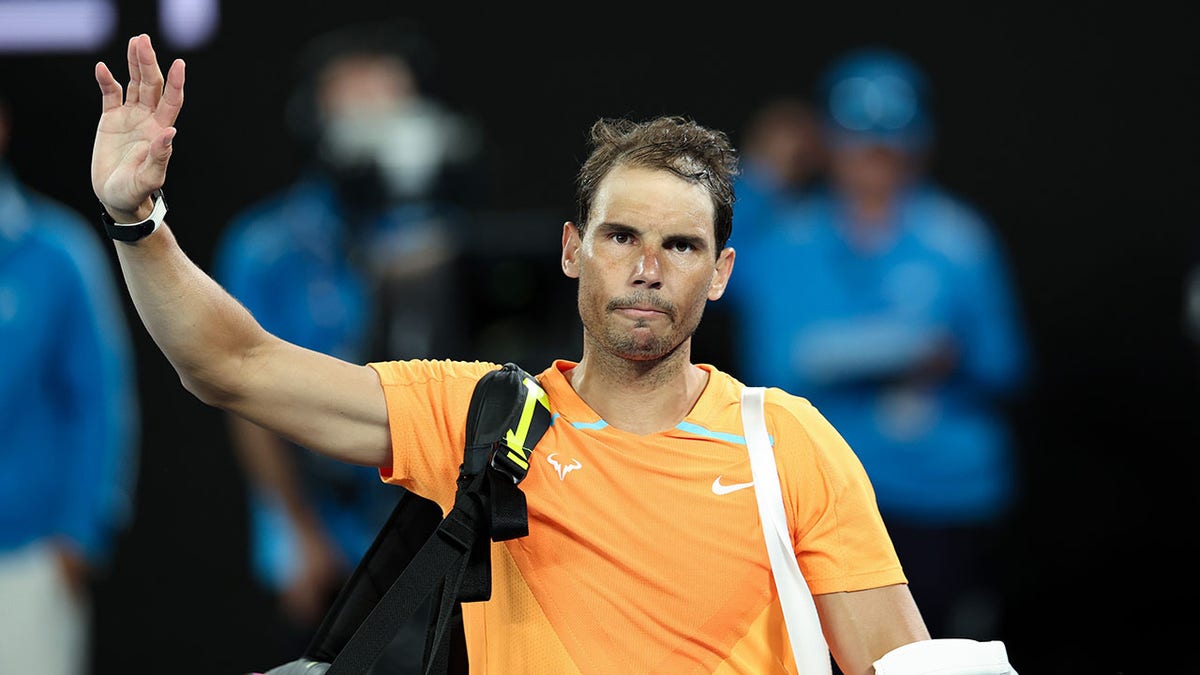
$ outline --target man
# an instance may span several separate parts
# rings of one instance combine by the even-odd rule
[[[310,41],[297,60],[299,74],[287,107],[289,126],[307,161],[297,180],[240,211],[222,234],[215,256],[214,276],[270,332],[297,345],[357,362],[378,358],[416,358],[456,353],[463,347],[463,302],[454,280],[460,211],[472,198],[465,186],[478,152],[476,127],[428,93],[431,50],[419,32],[405,25],[376,22],[333,29]],[[282,649],[293,655],[306,646],[332,600],[387,518],[401,491],[381,484],[377,471],[308,452],[237,415],[229,415],[232,444],[250,482],[251,561],[256,580],[280,601]],[[401,671],[394,663],[387,672]]]
[[[0,346],[0,539],[0,672],[81,675],[89,671],[93,584],[111,568],[117,537],[129,523],[136,473],[139,414],[133,351],[128,326],[105,248],[90,223],[77,213],[21,182],[16,168],[4,159],[13,119],[0,96]]]
[[[819,111],[807,100],[792,96],[779,96],[766,100],[750,117],[744,130],[741,146],[741,172],[735,180],[737,203],[735,222],[738,240],[747,239],[767,226],[777,212],[788,208],[824,181],[827,153],[822,135]]]
[[[690,339],[707,302],[723,295],[736,254],[724,245],[731,231],[735,156],[724,135],[674,117],[644,123],[601,121],[593,127],[594,150],[579,174],[579,219],[563,224],[561,267],[576,281],[585,343],[580,361],[557,360],[539,376],[556,417],[522,486],[528,497],[529,535],[492,546],[493,593],[490,601],[463,605],[464,623],[472,672],[794,672],[752,491],[727,489],[750,478],[737,404],[742,385],[714,368],[690,363]],[[92,186],[107,212],[128,287],[149,332],[195,396],[333,458],[379,468],[382,476],[450,509],[465,436],[468,403],[477,379],[496,366],[479,362],[413,361],[356,365],[285,342],[263,330],[251,315],[186,257],[163,220],[163,186],[183,96],[185,64],[175,60],[164,82],[148,35],[129,40],[130,80],[125,94],[105,64],[95,66],[103,104],[92,161]],[[797,555],[812,591],[831,651],[843,673],[870,673],[874,662],[895,649],[929,639],[878,514],[863,468],[836,433],[806,401],[772,389],[766,403]]]
[[[934,135],[927,77],[909,58],[888,49],[857,49],[834,60],[821,78],[819,94],[829,161],[829,179],[790,210],[738,240],[739,251],[761,263],[744,272],[734,293],[739,376],[804,394],[843,435],[861,459],[875,488],[877,500],[928,629],[934,636],[985,639],[1003,630],[1003,538],[1018,494],[1016,452],[1003,407],[1020,391],[1029,370],[1027,336],[1002,245],[983,214],[936,182],[926,165]]]

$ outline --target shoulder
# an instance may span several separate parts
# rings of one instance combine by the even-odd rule
[[[936,186],[930,186],[913,193],[906,204],[911,231],[920,242],[954,262],[967,263],[989,255],[996,243],[990,222],[973,204]]]
[[[762,227],[758,233],[745,242],[744,248],[755,257],[795,260],[795,256],[822,251],[836,239],[836,230],[834,226],[836,211],[835,204],[823,190],[815,189],[773,209],[769,227]],[[787,274],[793,274],[804,266],[788,265]]]
[[[822,466],[839,465],[847,461],[858,462],[840,433],[811,401],[777,388],[767,388],[764,403],[766,419],[777,453],[781,459],[803,460],[807,458]]]
[[[374,362],[367,364],[376,371],[384,387],[402,387],[450,385],[471,387],[488,372],[500,368],[499,364],[483,361],[468,361],[421,359]]]
[[[56,201],[32,192],[28,199],[34,225],[30,231],[31,240],[44,256],[78,268],[84,279],[93,280],[97,275],[109,273],[104,267],[108,264],[99,224],[93,226],[74,210]]]
[[[808,399],[775,387],[770,387],[765,389],[764,404],[764,410],[769,423],[782,427],[791,428],[807,433],[810,428],[818,424],[827,424],[823,416]]]
[[[220,246],[225,250],[249,248],[250,252],[272,248],[282,244],[295,241],[298,233],[313,229],[312,223],[322,221],[331,213],[332,207],[329,188],[321,181],[306,179],[276,191],[236,213],[220,237]]]
[[[763,409],[769,432],[778,446],[780,440],[793,441],[802,436],[807,438],[812,427],[827,424],[824,418],[808,399],[791,393],[778,387],[758,387],[763,389]],[[745,385],[731,375],[710,366],[703,366],[711,373],[709,387],[712,391],[713,397],[727,400],[729,406],[737,406],[739,413],[744,391],[749,385]]]

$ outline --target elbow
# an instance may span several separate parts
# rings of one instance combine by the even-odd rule
[[[247,391],[252,388],[253,373],[263,366],[263,357],[268,351],[265,342],[248,339],[235,343],[227,343],[219,348],[209,349],[203,352],[194,351],[190,360],[174,364],[182,385],[186,390],[206,405],[227,410],[246,398]]]
[[[226,410],[230,410],[243,395],[246,388],[245,367],[245,359],[231,359],[226,362],[204,366],[195,366],[188,368],[177,368],[182,387],[206,405]]]
[[[180,381],[184,389],[206,405],[222,409],[226,409],[231,405],[234,398],[234,394],[229,387],[219,385],[205,378],[193,376],[185,373],[180,373]]]

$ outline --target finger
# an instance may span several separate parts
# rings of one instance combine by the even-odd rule
[[[122,104],[122,89],[120,84],[116,80],[106,65],[102,62],[97,62],[95,69],[95,76],[102,95],[101,102],[102,113],[118,107]]]
[[[163,76],[158,64],[156,55],[148,35],[142,34],[139,38],[137,54],[140,76],[139,104],[152,110],[156,107],[162,95],[163,85]]]
[[[164,93],[154,113],[155,118],[162,126],[170,126],[174,124],[181,109],[184,98],[185,62],[181,59],[176,59],[172,64],[168,72],[166,85]]]
[[[125,103],[132,105],[137,104],[140,91],[140,71],[138,65],[137,49],[138,37],[136,36],[129,40],[127,51],[127,60],[129,76],[129,82],[126,88],[127,96]]]

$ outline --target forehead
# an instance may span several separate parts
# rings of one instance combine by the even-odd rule
[[[342,55],[323,67],[318,77],[318,97],[324,107],[335,109],[355,103],[385,102],[405,98],[414,87],[413,73],[406,63],[399,59],[388,55],[363,53]]]
[[[675,233],[699,234],[715,239],[714,222],[715,208],[708,192],[702,185],[688,181],[667,170],[618,165],[613,168],[599,184],[589,215],[589,229],[600,223],[621,224],[639,228],[663,228]]]

